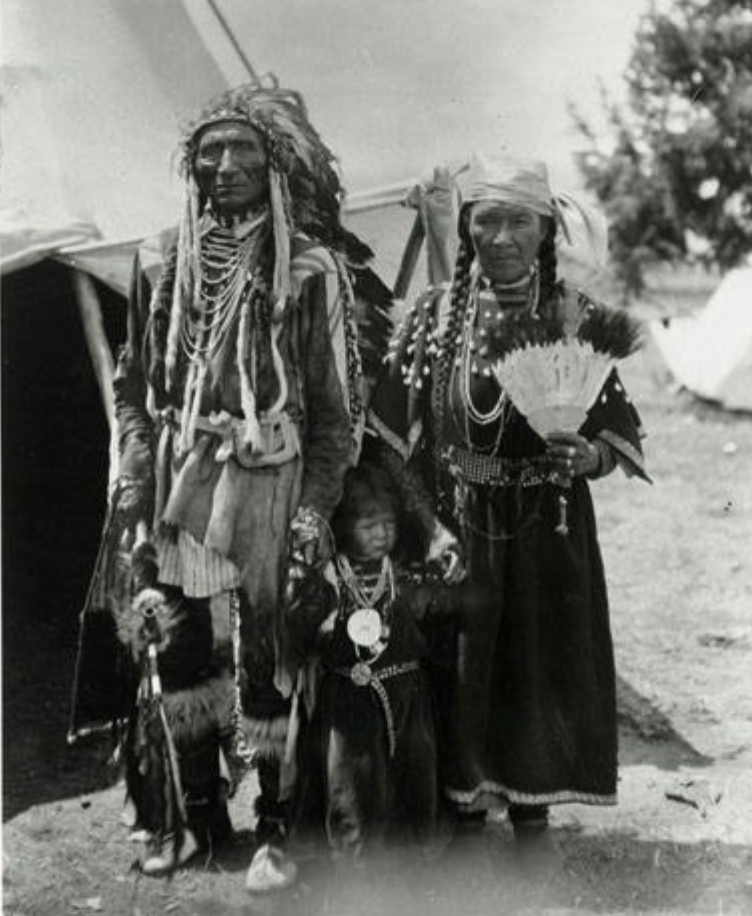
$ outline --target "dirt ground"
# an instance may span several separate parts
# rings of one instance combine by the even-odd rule
[[[480,835],[452,845],[431,860],[402,859],[375,864],[364,874],[334,875],[324,861],[303,861],[298,887],[276,898],[250,899],[242,888],[252,849],[249,781],[231,807],[238,834],[234,845],[166,880],[147,880],[131,867],[136,853],[121,822],[123,791],[104,742],[67,747],[65,737],[76,636],[70,625],[36,609],[25,609],[6,630],[4,685],[4,908],[8,916],[53,916],[101,912],[113,916],[256,914],[283,916],[425,914],[672,914],[752,914],[752,416],[730,415],[673,390],[651,344],[625,367],[624,378],[649,432],[646,446],[653,487],[614,476],[594,486],[609,585],[620,684],[621,766],[619,807],[606,809],[566,806],[554,811],[552,837],[558,850],[532,872],[521,866],[504,816],[494,817]]]

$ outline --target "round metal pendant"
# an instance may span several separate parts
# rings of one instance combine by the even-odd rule
[[[349,638],[358,646],[371,647],[381,638],[381,618],[377,611],[371,608],[361,608],[354,612],[347,621],[347,630]]]
[[[364,662],[357,662],[351,669],[350,676],[353,683],[357,686],[368,686],[372,678],[372,671],[368,664]]]

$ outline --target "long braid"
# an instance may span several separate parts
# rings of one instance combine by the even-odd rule
[[[442,342],[435,380],[434,401],[438,414],[438,432],[441,436],[441,421],[450,377],[459,339],[462,333],[462,324],[467,311],[471,282],[470,268],[473,260],[472,246],[461,236],[450,294],[450,306],[447,325]]]
[[[557,258],[555,242],[556,230],[556,224],[553,220],[549,220],[548,230],[540,246],[538,259],[540,286],[540,299],[543,304],[549,301],[556,295],[557,277]]]

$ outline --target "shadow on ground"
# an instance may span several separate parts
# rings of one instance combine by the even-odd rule
[[[627,833],[617,832],[588,836],[567,830],[555,830],[549,851],[534,859],[521,855],[506,825],[492,824],[476,836],[452,845],[435,860],[421,862],[415,855],[365,863],[345,862],[338,867],[321,858],[301,864],[300,880],[293,889],[275,896],[251,898],[242,891],[242,874],[234,874],[248,862],[248,850],[236,850],[220,857],[210,869],[196,874],[195,892],[186,903],[177,883],[172,896],[175,910],[203,916],[249,916],[383,916],[388,913],[415,916],[500,916],[504,914],[624,913],[629,914],[652,912],[682,916],[697,913],[747,913],[752,905],[752,892],[742,876],[752,868],[752,851],[747,847],[710,843],[687,844],[642,841]],[[156,888],[141,880],[137,893],[145,914]],[[213,882],[224,879],[224,891],[219,894]],[[228,890],[227,874],[232,872],[232,887]]]
[[[117,777],[117,770],[108,762],[113,749],[110,737],[89,738],[70,747],[66,740],[77,636],[76,624],[70,615],[19,614],[10,606],[4,617],[3,783],[3,816],[6,821],[29,807],[92,792],[110,785]],[[618,679],[618,691],[621,765],[651,764],[667,771],[684,766],[703,766],[711,763],[675,731],[669,719],[653,704],[622,679]]]
[[[684,766],[701,767],[710,765],[713,759],[697,751],[674,727],[670,719],[652,702],[641,694],[624,679],[617,675],[617,698],[620,740],[619,760],[621,766],[641,764],[650,764],[664,770],[675,770]]]

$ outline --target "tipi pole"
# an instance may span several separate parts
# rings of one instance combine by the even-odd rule
[[[425,237],[425,230],[420,212],[415,217],[403,254],[400,266],[394,283],[393,294],[395,299],[404,300],[409,289]]]
[[[111,431],[115,425],[114,398],[112,384],[114,373],[114,359],[104,330],[100,301],[93,281],[87,273],[73,268],[72,278],[86,341],[100,393],[106,417]]]
[[[206,0],[209,6],[248,73],[252,82],[258,86],[261,86],[261,81],[257,73],[241,47],[227,21],[217,5],[216,0]]]

